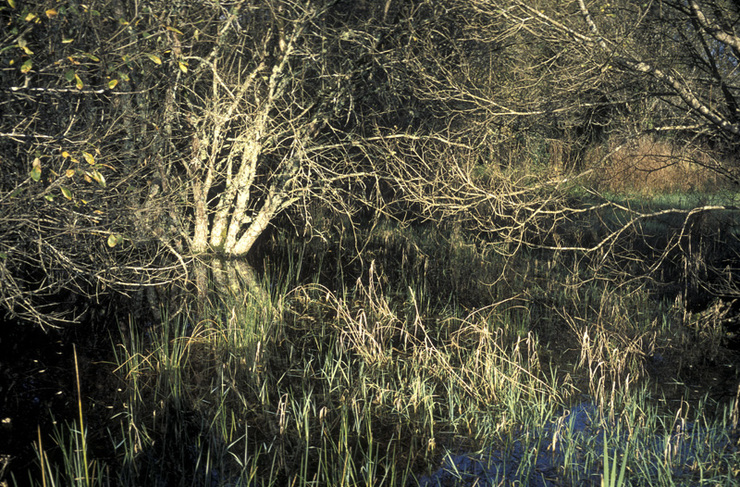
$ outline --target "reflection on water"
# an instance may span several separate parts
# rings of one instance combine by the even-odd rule
[[[425,487],[436,487],[466,485],[486,486],[517,485],[536,487],[552,487],[564,485],[598,485],[601,480],[605,420],[592,403],[581,403],[564,412],[560,417],[543,428],[539,436],[523,430],[511,444],[474,453],[448,454],[439,470],[420,479],[418,485]],[[728,431],[710,431],[701,426],[678,420],[671,431],[637,435],[629,440],[629,464],[643,463],[634,470],[649,478],[670,475],[674,478],[694,475],[692,469],[698,464],[718,459],[717,454],[733,455],[733,442]],[[610,426],[607,431],[610,455],[614,455],[614,445],[619,445],[617,454],[620,462],[629,438],[625,433],[616,438],[616,429]]]

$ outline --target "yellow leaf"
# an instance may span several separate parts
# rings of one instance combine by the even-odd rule
[[[54,16],[58,15],[58,11],[54,9],[47,9],[45,13],[48,18],[54,17]]]
[[[144,54],[153,62],[158,65],[160,65],[162,64],[162,60],[157,56],[153,54],[147,53]]]
[[[24,20],[28,22],[32,21],[37,18],[37,15],[33,13],[28,13],[24,19]]]
[[[79,90],[83,89],[84,85],[79,75],[75,74],[74,79],[75,77],[76,83],[76,88]]]
[[[108,246],[112,248],[123,241],[123,236],[119,234],[112,234],[108,237],[107,242]]]
[[[85,180],[89,182],[93,180],[97,182],[101,187],[106,188],[106,181],[103,175],[97,170],[93,168],[93,170],[85,173]]]
[[[14,9],[16,7],[16,3],[15,0],[8,0],[8,3],[10,7]]]
[[[95,164],[95,159],[93,155],[87,152],[83,152],[83,157],[88,164],[93,165]]]
[[[65,38],[63,35],[62,39],[62,43],[64,44],[68,44],[74,42],[74,39],[72,38]]]
[[[108,82],[108,87],[109,89],[113,89],[117,86],[118,82],[118,80],[117,79],[113,79]]]
[[[65,176],[68,178],[72,178],[75,174],[75,170],[73,169],[67,169],[65,172]]]
[[[179,61],[178,59],[178,64],[179,68],[183,73],[187,73],[188,69],[188,64],[185,62]]]
[[[64,159],[66,159],[70,157],[70,155],[67,151],[63,151],[62,154],[61,154]]]
[[[105,188],[106,186],[106,181],[104,177],[99,171],[95,170],[93,170],[91,174],[91,176],[101,187]]]
[[[169,26],[167,26],[166,29],[172,32],[183,35],[183,33],[179,30],[173,27]]]
[[[18,45],[26,54],[31,55],[33,54],[33,51],[28,48],[27,45],[27,41],[22,37],[18,39]]]
[[[41,177],[41,162],[39,158],[35,158],[32,164],[32,169],[29,174],[31,178],[35,181],[39,181]]]
[[[22,65],[20,69],[21,73],[25,74],[29,72],[32,68],[32,61],[28,58]]]

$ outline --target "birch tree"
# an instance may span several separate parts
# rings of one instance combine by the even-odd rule
[[[211,249],[230,257],[244,256],[278,213],[306,196],[306,191],[330,184],[339,176],[320,163],[324,148],[316,137],[339,106],[348,102],[343,84],[351,73],[331,72],[325,61],[329,34],[321,29],[328,11],[322,5],[260,2],[256,4],[237,3],[214,24],[211,31],[200,35],[212,36],[210,51],[201,56],[196,53],[183,53],[181,62],[189,65],[194,74],[173,97],[179,102],[178,114],[191,129],[189,152],[181,152],[194,207],[194,221],[190,249],[197,254]]]

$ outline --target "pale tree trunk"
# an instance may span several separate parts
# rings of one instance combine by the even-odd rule
[[[207,205],[206,196],[203,191],[203,184],[195,178],[191,183],[194,211],[194,226],[193,235],[190,246],[192,252],[198,254],[203,253],[208,251],[208,233],[209,233]]]
[[[245,256],[276,215],[296,200],[291,194],[300,161],[283,161],[273,174],[273,182],[267,191],[255,187],[259,166],[265,156],[265,140],[272,135],[273,139],[288,137],[300,140],[302,131],[291,125],[283,126],[275,120],[276,103],[286,94],[284,80],[291,77],[289,61],[304,30],[316,13],[307,11],[296,22],[288,39],[281,38],[281,49],[270,66],[265,59],[246,71],[235,87],[223,81],[233,75],[219,69],[218,64],[221,46],[215,47],[209,59],[212,72],[211,101],[193,141],[194,149],[193,160],[189,171],[195,217],[191,249],[196,253],[212,252],[232,258]],[[209,194],[215,184],[223,184],[223,188],[210,205]],[[231,28],[228,23],[222,33]]]

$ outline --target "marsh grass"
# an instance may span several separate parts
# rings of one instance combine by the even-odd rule
[[[693,485],[698,481],[727,486],[737,473],[737,398],[724,404],[665,395],[661,383],[677,378],[676,371],[701,365],[700,351],[723,347],[709,313],[686,316],[677,301],[657,301],[638,284],[604,280],[587,262],[556,252],[522,251],[516,260],[469,243],[453,230],[446,237],[425,228],[412,230],[390,226],[375,229],[366,241],[363,260],[338,254],[340,249],[324,248],[324,256],[315,254],[317,243],[282,242],[285,261],[266,262],[261,282],[214,289],[208,313],[183,313],[151,326],[130,322],[112,339],[118,385],[107,433],[109,454],[102,458],[85,458],[83,415],[74,423],[60,424],[54,443],[39,437],[35,485],[209,486],[414,485],[445,479],[443,485],[469,485],[476,481],[498,486],[516,481],[529,486],[543,478],[557,485],[596,485],[618,468],[631,485]],[[657,353],[664,358],[658,372],[649,370]],[[51,449],[63,452],[58,462],[46,453]]]
[[[628,144],[620,150],[613,153],[591,177],[591,182],[596,188],[623,193],[627,192],[647,196],[671,193],[675,194],[684,193],[713,191],[731,186],[720,174],[723,163],[713,159],[698,147],[646,135]],[[593,161],[602,161],[603,152],[611,151],[611,147],[594,148],[587,158]]]

